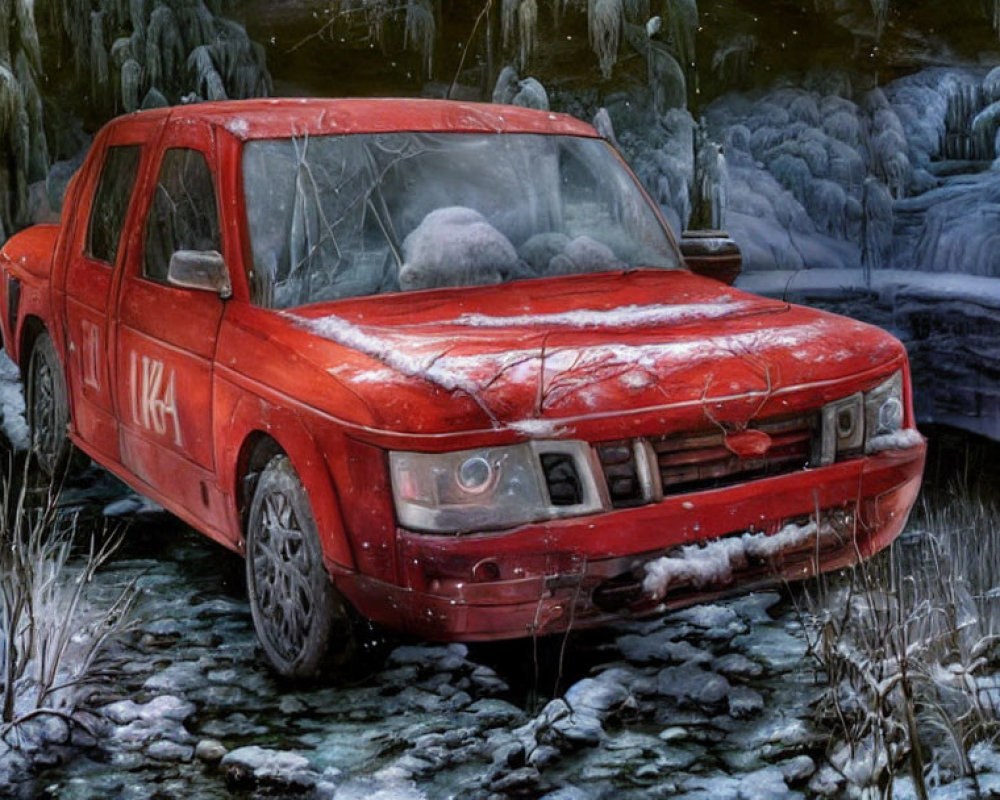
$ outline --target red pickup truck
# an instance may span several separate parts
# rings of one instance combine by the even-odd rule
[[[10,238],[0,255],[0,305],[5,349],[24,374],[37,464],[55,476],[81,451],[221,544],[245,555],[251,611],[263,648],[277,671],[292,677],[312,676],[355,653],[360,619],[438,640],[485,640],[545,634],[681,605],[730,591],[837,568],[873,554],[899,534],[918,492],[926,449],[913,421],[907,358],[898,340],[868,325],[745,293],[692,272],[657,209],[617,153],[592,127],[564,115],[498,106],[407,100],[260,100],[142,111],[103,127],[66,195],[62,225],[39,225]],[[711,238],[698,240],[689,266],[718,267]]]

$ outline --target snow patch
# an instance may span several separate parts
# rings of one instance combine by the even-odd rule
[[[533,438],[556,438],[566,433],[568,429],[558,421],[543,419],[528,419],[507,423],[507,426],[518,432]]]
[[[643,589],[657,599],[663,598],[673,584],[690,584],[699,590],[713,584],[723,584],[732,580],[733,571],[747,567],[750,559],[767,560],[786,550],[796,548],[812,540],[830,535],[833,531],[827,524],[819,528],[814,521],[803,525],[790,523],[774,534],[750,533],[682,547],[677,555],[665,556],[646,564]]]
[[[249,133],[249,124],[245,118],[234,118],[227,121],[225,125],[226,130],[239,137],[246,137]]]
[[[750,306],[744,302],[732,302],[730,297],[724,296],[714,303],[697,303],[678,305],[657,304],[645,306],[632,305],[608,310],[586,309],[555,313],[508,316],[495,316],[480,314],[464,314],[454,320],[454,324],[475,327],[561,327],[584,328],[626,328],[677,323],[690,320],[716,319],[734,314]]]
[[[924,441],[922,436],[917,429],[904,429],[891,434],[887,434],[874,437],[867,443],[865,450],[866,454],[872,454],[890,450],[908,449],[918,446]]]
[[[27,450],[30,445],[30,434],[25,418],[25,403],[18,368],[5,353],[0,352],[0,418],[3,431],[15,450]]]

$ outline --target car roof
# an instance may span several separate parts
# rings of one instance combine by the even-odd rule
[[[174,107],[168,110],[171,123],[205,122],[224,129],[241,140],[311,135],[358,133],[381,133],[397,131],[484,133],[526,133],[559,134],[592,137],[600,136],[592,126],[565,114],[511,106],[430,99],[374,98],[355,99],[270,98],[199,103]],[[124,120],[164,114],[164,108],[138,112],[119,119]]]

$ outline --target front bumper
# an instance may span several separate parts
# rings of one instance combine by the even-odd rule
[[[435,640],[483,641],[556,633],[571,628],[591,627],[625,617],[650,614],[729,594],[845,567],[871,556],[891,543],[901,533],[919,491],[927,446],[923,441],[911,447],[719,489],[672,496],[652,505],[527,526],[509,532],[461,536],[435,536],[399,529],[397,539],[400,585],[391,584],[356,573],[334,573],[334,580],[362,615],[384,625]],[[820,516],[816,539],[796,543],[764,557],[742,559],[713,579],[671,584],[661,598],[642,586],[646,564],[681,552],[682,547],[751,532],[773,534],[790,522],[805,522]]]

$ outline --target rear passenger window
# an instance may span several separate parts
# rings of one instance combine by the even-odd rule
[[[205,156],[199,151],[182,148],[173,148],[165,152],[147,224],[144,260],[144,276],[162,283],[166,281],[170,259],[174,252],[181,250],[210,251],[221,252],[220,232],[213,181]]]
[[[86,254],[90,257],[111,264],[115,263],[124,222],[138,170],[140,155],[140,147],[136,145],[108,147],[89,220]]]

